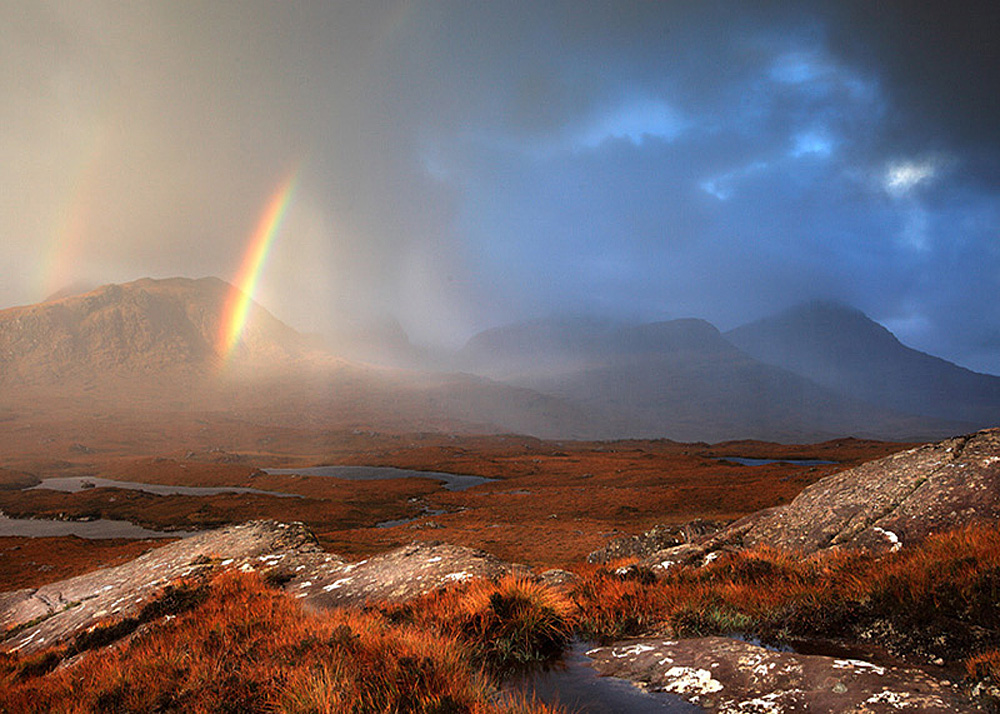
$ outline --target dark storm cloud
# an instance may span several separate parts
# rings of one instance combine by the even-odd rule
[[[1000,182],[997,160],[1000,149],[1000,97],[995,89],[1000,83],[1000,4],[989,2],[850,2],[834,4],[835,22],[831,23],[831,45],[845,58],[865,66],[880,77],[897,111],[894,139],[901,145],[919,149],[927,145],[942,149],[969,151],[970,166],[992,183]]]
[[[553,311],[592,312],[639,319],[700,315],[728,327],[811,297],[842,299],[887,322],[913,345],[985,369],[1000,370],[997,352],[998,204],[997,10],[987,5],[848,2],[427,2],[201,3],[25,2],[0,9],[4,135],[1,139],[3,257],[11,267],[0,290],[3,303],[32,301],[59,279],[125,280],[147,274],[232,275],[261,206],[284,173],[300,165],[297,195],[261,283],[260,299],[291,324],[318,331],[366,314],[393,313],[421,340],[459,342],[475,328]]]

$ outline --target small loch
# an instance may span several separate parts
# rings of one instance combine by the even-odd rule
[[[164,532],[147,529],[127,521],[100,519],[84,521],[12,518],[0,513],[0,536],[30,537],[34,538],[68,536],[75,536],[87,539],[118,539],[179,538],[191,536],[197,533],[193,531],[176,531]]]
[[[723,457],[714,457],[715,461],[731,462],[746,466],[756,466],[779,463],[784,463],[803,466],[830,465],[839,463],[834,461],[811,459],[780,459],[752,458],[729,456]]]
[[[41,483],[26,490],[46,489],[74,493],[93,488],[115,488],[127,490],[135,490],[162,496],[175,495],[206,496],[230,493],[249,494],[288,498],[303,498],[299,495],[245,487],[226,486],[220,487],[201,487],[155,484],[123,481],[94,477],[61,477],[44,479]]]
[[[262,469],[267,473],[273,475],[294,475],[332,477],[350,480],[378,480],[404,478],[426,478],[444,482],[444,488],[453,491],[460,491],[497,480],[478,476],[385,467],[357,466],[332,466],[325,466],[289,469]]]

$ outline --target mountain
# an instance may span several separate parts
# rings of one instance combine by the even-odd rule
[[[215,278],[174,278],[105,286],[83,294],[0,311],[0,410],[53,416],[59,410],[81,416],[97,413],[215,413],[272,425],[405,431],[516,432],[547,438],[616,438],[637,437],[716,441],[743,438],[789,441],[820,440],[847,435],[906,440],[943,437],[971,429],[968,423],[944,420],[937,411],[922,417],[838,385],[832,386],[758,359],[726,340],[713,325],[696,318],[638,325],[580,318],[540,321],[507,326],[475,336],[457,358],[465,373],[433,372],[361,363],[352,352],[332,353],[316,339],[301,334],[251,301],[242,335],[231,350],[221,345],[233,287]],[[863,319],[846,340],[851,345],[881,344],[883,329]],[[404,356],[408,342],[402,330],[389,325],[372,343],[395,344]]]
[[[534,374],[551,370],[558,372],[585,364],[615,345],[615,334],[623,325],[611,320],[582,316],[563,316],[525,321],[489,329],[473,335],[455,357],[455,367],[476,373],[497,377],[515,378],[522,373]]]
[[[812,302],[727,332],[726,338],[750,355],[763,362],[785,368],[824,386],[869,402],[911,414],[968,422],[977,428],[1000,425],[1000,377],[976,373],[947,361],[905,346],[888,330],[857,310],[837,303]]]
[[[143,279],[120,285],[108,285],[84,294],[0,311],[0,411],[50,415],[67,410],[75,417],[96,413],[214,412],[275,425],[378,429],[406,431],[443,430],[466,432],[514,431],[542,436],[595,436],[601,421],[559,398],[465,374],[436,374],[362,364],[325,351],[316,339],[302,335],[253,302],[242,335],[231,351],[220,347],[220,335],[233,287],[217,278]]]
[[[144,279],[122,285],[107,285],[83,294],[0,311],[0,384],[39,384],[133,376],[169,371],[191,375],[204,374],[218,367],[223,358],[218,345],[225,304],[234,288],[214,277],[195,280],[176,278],[163,280]],[[252,305],[242,339],[237,347],[241,362],[271,366],[306,356],[311,350],[307,340],[259,306]]]
[[[783,441],[817,440],[850,434],[892,439],[927,438],[949,435],[967,426],[903,414],[837,392],[787,370],[760,362],[727,341],[714,326],[702,320],[685,319],[641,325],[618,325],[556,322],[552,326],[540,321],[492,330],[471,339],[461,356],[474,371],[502,378],[504,382],[560,398],[608,420],[605,429],[609,436],[665,437],[687,441],[750,438]]]

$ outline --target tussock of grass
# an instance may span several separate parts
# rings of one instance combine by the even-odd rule
[[[74,665],[39,676],[28,670],[36,664],[10,656],[0,661],[0,711],[33,712],[425,712],[429,713],[468,712],[474,714],[513,711],[536,714],[555,711],[527,701],[504,706],[494,702],[494,684],[470,659],[463,644],[445,634],[387,620],[377,613],[348,610],[316,615],[307,614],[287,594],[271,589],[257,576],[228,572],[213,578],[205,599],[167,621],[160,621],[117,647],[90,652]],[[35,656],[49,668],[47,653]]]
[[[576,616],[574,603],[555,590],[525,578],[510,576],[496,583],[483,580],[429,594],[416,601],[382,610],[389,620],[411,622],[423,629],[436,631],[457,639],[467,647],[476,662],[501,675],[525,667],[555,659],[562,654],[573,635]]]

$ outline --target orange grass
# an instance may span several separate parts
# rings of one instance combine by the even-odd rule
[[[401,605],[384,607],[382,612],[389,620],[411,623],[426,631],[434,631],[457,639],[467,647],[476,661],[493,672],[502,674],[559,657],[572,638],[576,621],[576,610],[573,602],[558,591],[523,577],[509,576],[497,582],[482,580],[431,593],[417,600]]]
[[[655,582],[644,576],[641,568],[584,568],[579,571],[582,577],[571,593],[580,610],[580,632],[601,642],[647,633],[692,636],[740,632],[775,641],[798,637],[830,637],[876,641],[901,653],[912,651],[926,657],[957,661],[979,650],[1000,645],[1000,531],[996,527],[972,526],[931,537],[918,546],[882,556],[856,551],[836,551],[804,557],[767,548],[723,555],[707,566],[676,568]]]
[[[495,685],[471,662],[460,643],[444,634],[388,621],[376,613],[335,611],[319,616],[307,614],[286,594],[268,588],[257,576],[229,572],[211,580],[209,597],[194,609],[151,626],[119,645],[84,655],[76,664],[39,677],[25,667],[31,664],[9,655],[0,660],[0,711],[8,712],[429,712],[469,712],[473,714],[513,711],[534,714],[556,711],[545,706],[522,701],[507,705],[494,702]]]

